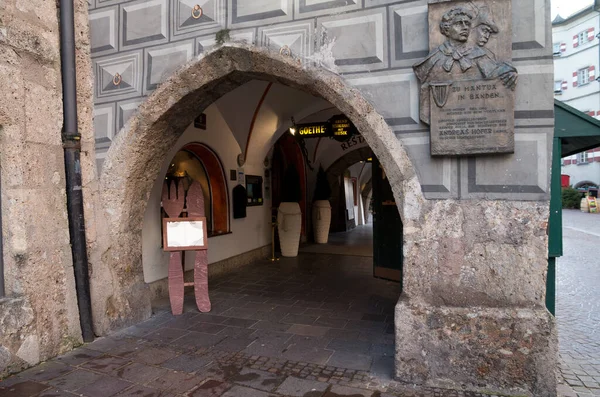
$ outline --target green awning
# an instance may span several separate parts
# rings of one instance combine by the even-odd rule
[[[553,151],[549,229],[549,257],[554,258],[562,256],[562,209],[561,186],[561,158],[595,148],[600,146],[600,121],[558,100],[555,100],[555,133],[553,143]]]
[[[600,146],[600,121],[560,101],[555,99],[555,138],[561,138],[562,142],[561,157],[564,157],[595,148]]]

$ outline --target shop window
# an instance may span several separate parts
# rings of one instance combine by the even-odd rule
[[[205,216],[207,220],[207,230],[209,237],[217,235],[229,233],[229,209],[226,178],[222,165],[216,154],[209,148],[202,144],[195,143],[187,145],[177,152],[171,162],[164,181],[170,185],[173,181],[178,186],[182,183],[187,197],[187,192],[192,182],[196,181],[201,184],[204,195]],[[180,216],[187,217],[186,208]],[[166,216],[165,212],[161,209],[162,217]]]

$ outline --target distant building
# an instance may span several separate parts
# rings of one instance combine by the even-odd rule
[[[597,74],[596,70],[600,61],[600,40],[598,36],[600,29],[600,15],[595,6],[590,6],[565,19],[559,15],[552,22],[553,49],[555,74],[554,83],[554,92],[555,98],[595,118],[600,119],[600,84],[597,80]],[[561,173],[570,177],[570,184],[574,187],[589,185],[600,185],[600,149],[594,149],[564,158],[562,162]]]

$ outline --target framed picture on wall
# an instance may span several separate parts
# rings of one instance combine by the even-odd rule
[[[190,217],[186,218],[163,218],[163,250],[168,252],[171,251],[191,251],[204,250],[208,249],[207,242],[208,237],[206,219],[205,217]]]
[[[247,175],[246,178],[247,204],[247,206],[258,206],[263,205],[263,178],[260,176],[251,175]]]

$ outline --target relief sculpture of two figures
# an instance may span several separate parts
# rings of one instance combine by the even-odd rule
[[[429,20],[430,54],[412,67],[421,85],[420,96],[420,120],[431,126],[431,155],[453,155],[495,153],[512,153],[514,149],[514,92],[518,78],[518,71],[512,64],[512,21],[511,2],[504,0],[484,1],[466,1],[439,2],[429,5]]]
[[[429,86],[449,86],[456,80],[500,79],[504,85],[512,90],[516,87],[518,76],[517,69],[507,61],[498,60],[495,53],[490,50],[487,46],[492,36],[500,34],[500,29],[492,17],[489,8],[485,6],[479,7],[472,3],[462,6],[457,6],[444,13],[439,24],[439,30],[446,40],[423,60],[414,66],[414,70],[417,77],[422,84],[422,95],[428,96]],[[422,114],[426,109],[422,108],[421,120],[429,124],[429,114]],[[433,98],[441,108],[444,102],[443,96]]]

